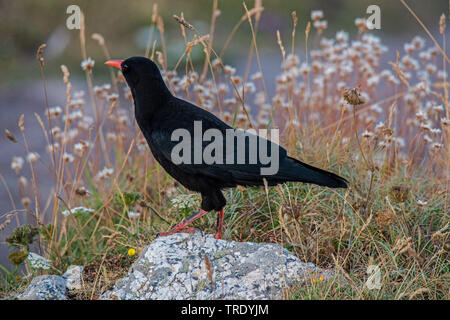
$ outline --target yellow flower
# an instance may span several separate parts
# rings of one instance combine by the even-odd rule
[[[314,284],[315,283],[318,281],[320,282],[323,281],[324,277],[323,275],[320,275],[319,279],[318,279],[315,277],[312,278]]]
[[[130,248],[128,251],[128,255],[131,257],[135,255],[136,254],[136,250],[134,248]]]

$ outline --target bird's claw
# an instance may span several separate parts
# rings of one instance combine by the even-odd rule
[[[192,234],[198,231],[200,232],[202,237],[204,236],[204,234],[202,230],[200,228],[196,227],[189,227],[180,229],[176,230],[172,230],[167,232],[156,233],[156,238],[167,236],[177,233],[190,233]]]

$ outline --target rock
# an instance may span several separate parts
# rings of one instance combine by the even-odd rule
[[[29,285],[24,293],[20,294],[17,298],[21,300],[66,300],[66,282],[65,278],[60,276],[54,275],[43,275],[34,278]]]
[[[211,235],[203,236],[199,233],[193,234],[178,233],[167,237],[158,238],[145,248],[139,258],[132,266],[127,277],[120,279],[111,290],[103,294],[102,299],[278,299],[282,298],[282,289],[297,282],[304,281],[314,276],[322,275],[328,279],[330,272],[326,272],[310,263],[303,263],[281,246],[276,244],[265,244],[217,240]]]
[[[81,266],[71,265],[64,274],[63,276],[66,280],[66,286],[69,291],[76,290],[80,290],[82,287],[82,272],[84,267],[82,266]]]

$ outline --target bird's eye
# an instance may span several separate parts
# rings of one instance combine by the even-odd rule
[[[123,64],[121,67],[122,72],[127,72],[129,67],[127,66],[129,65]]]

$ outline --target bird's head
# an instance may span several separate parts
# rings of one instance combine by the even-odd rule
[[[132,57],[125,60],[110,60],[105,62],[105,64],[120,69],[134,95],[136,92],[138,96],[140,91],[151,92],[158,94],[163,94],[169,92],[165,84],[158,67],[153,61],[148,58],[136,56],[137,57]]]

